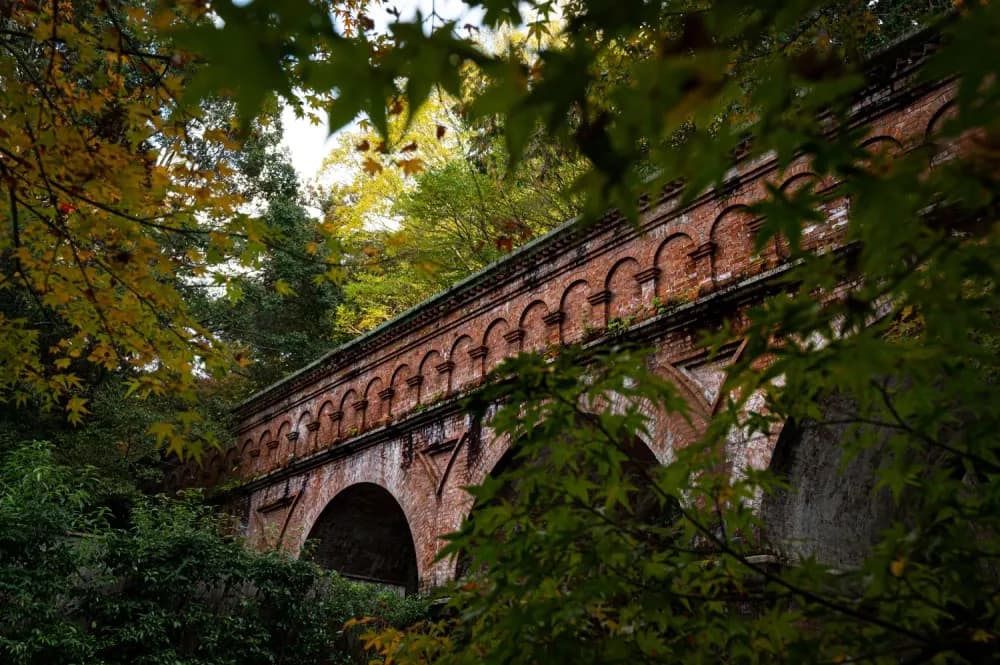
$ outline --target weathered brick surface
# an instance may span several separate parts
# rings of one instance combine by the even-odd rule
[[[453,574],[453,562],[435,561],[443,535],[455,529],[471,508],[464,485],[480,482],[506,450],[506,442],[494,439],[487,428],[477,434],[468,416],[456,410],[453,398],[471,389],[502,359],[523,350],[539,350],[602,337],[610,323],[623,322],[657,350],[650,363],[681,388],[695,415],[695,429],[709,417],[718,394],[726,356],[709,362],[697,344],[697,332],[729,320],[737,322],[772,274],[780,273],[787,251],[778,240],[756,253],[753,238],[759,223],[746,207],[766,194],[766,186],[829,188],[836,183],[820,182],[803,159],[780,172],[772,159],[762,158],[736,165],[724,191],[708,191],[684,208],[671,192],[646,207],[639,230],[612,216],[588,228],[564,227],[250,399],[238,409],[240,424],[234,446],[202,469],[188,468],[178,482],[214,483],[229,475],[249,481],[242,490],[249,537],[263,546],[277,544],[297,552],[327,506],[343,489],[369,482],[387,490],[401,508],[412,533],[421,585],[440,583]],[[891,151],[909,151],[933,142],[934,131],[947,115],[955,84],[946,82],[917,89],[910,85],[908,64],[903,62],[857,103],[856,121],[872,124],[867,144]],[[655,426],[648,447],[662,462],[670,459],[673,450],[697,434],[690,426],[659,414],[650,414]],[[834,248],[850,211],[842,199],[824,209],[825,222],[804,227],[804,243],[815,248]],[[735,467],[769,465],[772,440],[743,440],[735,433],[729,449]],[[952,147],[939,145],[931,161],[947,157]],[[668,306],[667,313],[656,313],[659,302]]]

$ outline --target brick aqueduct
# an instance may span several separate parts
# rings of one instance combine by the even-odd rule
[[[480,482],[500,461],[508,446],[461,411],[457,398],[475,388],[500,360],[522,351],[549,349],[572,343],[604,344],[612,327],[654,348],[650,364],[675,382],[689,401],[695,428],[711,414],[725,367],[739,347],[735,341],[730,356],[709,361],[697,342],[697,332],[731,320],[738,330],[748,305],[759,301],[787,267],[783,247],[776,242],[755,254],[753,237],[759,223],[745,207],[763,196],[768,183],[791,189],[812,180],[818,189],[834,187],[834,182],[818,182],[803,160],[780,172],[771,158],[737,162],[724,189],[708,191],[684,207],[672,191],[645,206],[639,230],[613,215],[583,229],[570,222],[430,300],[330,353],[247,400],[237,408],[238,432],[233,446],[203,466],[178,469],[177,484],[235,484],[228,494],[251,541],[262,547],[281,546],[297,553],[307,539],[318,538],[317,560],[349,576],[414,589],[437,585],[454,576],[455,562],[437,559],[443,535],[456,529],[472,507],[464,486]],[[907,151],[927,146],[949,109],[955,81],[917,84],[915,74],[927,48],[921,44],[896,52],[873,66],[870,85],[855,102],[854,122],[872,127],[867,142],[874,150]],[[803,228],[804,242],[816,249],[835,250],[849,214],[846,200],[827,205],[824,223]],[[690,428],[654,413],[654,435],[644,444],[663,463],[695,433]],[[769,466],[777,437],[742,440],[734,434],[730,443],[733,468]]]

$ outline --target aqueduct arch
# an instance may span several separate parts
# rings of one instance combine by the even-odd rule
[[[415,548],[409,524],[401,506],[387,490],[373,483],[360,483],[349,487],[337,494],[326,506],[313,524],[307,536],[311,558],[323,567],[334,570],[351,579],[400,587],[409,592],[416,591],[418,582],[418,570]]]

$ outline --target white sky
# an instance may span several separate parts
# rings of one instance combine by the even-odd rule
[[[315,178],[326,155],[332,146],[325,121],[320,125],[313,125],[310,120],[296,118],[294,112],[286,108],[282,115],[284,130],[282,145],[288,148],[292,162],[303,182],[309,182]],[[385,2],[380,6],[374,6],[370,13],[378,30],[385,30],[391,17],[386,11],[387,7],[396,7],[404,20],[413,19],[418,9],[428,18],[433,10],[446,20],[459,20],[459,26],[465,23],[477,25],[481,24],[481,10],[472,11],[460,0],[397,0],[393,2]]]

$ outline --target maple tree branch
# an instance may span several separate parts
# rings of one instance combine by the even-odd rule
[[[93,261],[101,268],[115,281],[131,292],[156,318],[159,324],[170,332],[186,346],[193,345],[192,341],[181,334],[172,323],[163,321],[162,309],[152,302],[116,273],[105,263],[94,257]],[[80,247],[73,239],[69,232],[58,225],[54,224],[43,214],[22,200],[22,205],[28,209],[57,235],[65,240],[73,251],[75,262],[81,275],[91,292],[96,293],[81,263],[77,251]],[[159,346],[146,332],[140,329],[135,324],[129,323],[128,327],[145,341],[157,354],[161,354]],[[110,335],[108,321],[103,315],[103,311],[94,301],[94,306],[104,325],[106,333]],[[115,352],[121,362],[128,362],[123,353],[115,346]],[[65,282],[65,277],[58,277]]]
[[[732,557],[744,567],[793,593],[834,611],[884,629],[910,638],[920,643],[927,643],[928,638],[876,616],[872,616],[799,586],[755,563],[750,561],[741,553],[732,548],[728,542],[724,541],[710,528],[702,523],[674,497],[662,490],[645,468],[638,465],[637,471],[654,491],[665,500],[672,501],[683,517],[700,533],[716,546],[720,552]],[[618,439],[597,418],[591,421],[613,446]],[[554,398],[563,403],[581,415],[587,415],[577,404],[568,400],[564,396],[557,394]]]
[[[38,93],[45,101],[45,106],[53,116],[61,118],[66,123],[76,132],[82,144],[86,145],[86,139],[80,130],[81,124],[78,118],[66,115],[63,108],[55,103],[45,86],[28,64],[24,62],[19,52],[11,47],[7,42],[0,41],[1,45],[11,54],[22,70],[29,78]],[[43,107],[39,105],[39,114]]]
[[[47,315],[48,310],[40,300],[30,285],[25,274],[21,260],[17,253],[17,249],[21,247],[18,204],[15,182],[4,165],[0,165],[8,183],[8,192],[11,210],[12,235],[15,250],[13,254],[15,269],[15,275],[22,283],[26,291],[38,305],[42,314],[47,319],[46,323],[53,324]],[[1,284],[6,282],[8,278],[5,274]]]
[[[886,386],[872,379],[871,383],[879,393],[885,406],[897,424],[896,428],[906,432],[930,446],[943,450],[960,458],[966,458],[979,465],[988,473],[1000,473],[1000,466],[974,453],[958,449],[943,442],[938,439],[916,429],[907,423],[895,407]]]

